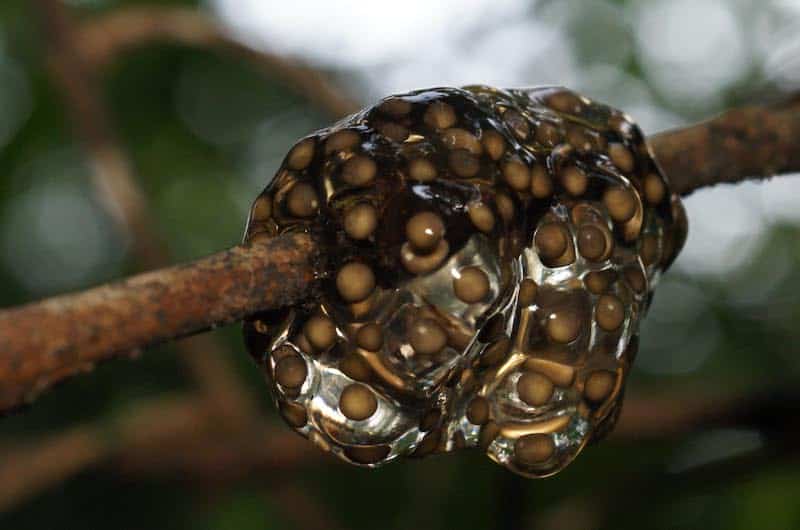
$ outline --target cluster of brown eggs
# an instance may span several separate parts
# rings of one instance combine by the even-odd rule
[[[318,295],[303,305],[256,316],[244,325],[249,352],[265,369],[284,420],[320,447],[352,463],[374,466],[401,456],[418,456],[476,446],[507,468],[528,476],[548,476],[567,465],[587,442],[610,431],[620,409],[625,379],[636,352],[638,324],[650,301],[655,283],[680,250],[687,233],[682,206],[652,159],[639,129],[622,113],[561,88],[505,90],[479,86],[462,89],[440,88],[393,96],[295,144],[275,178],[253,204],[245,238],[248,242],[295,230],[310,233],[326,254]]]

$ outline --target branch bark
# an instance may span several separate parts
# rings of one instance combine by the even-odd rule
[[[191,263],[135,276],[124,281],[11,309],[0,311],[0,411],[9,410],[30,400],[54,383],[91,367],[93,363],[160,342],[191,334],[238,320],[249,314],[298,302],[308,294],[314,278],[317,254],[309,236],[300,234],[288,234],[249,246],[238,246]]]
[[[722,183],[736,183],[747,179],[760,180],[787,173],[800,172],[800,94],[795,94],[778,103],[766,105],[752,105],[730,110],[710,120],[691,126],[657,134],[648,139],[657,160],[666,174],[674,190],[684,196],[698,189]]]

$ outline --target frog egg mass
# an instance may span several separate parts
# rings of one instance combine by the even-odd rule
[[[636,354],[638,329],[659,278],[680,251],[688,231],[684,210],[651,155],[640,131],[625,114],[562,88],[510,90],[475,86],[422,90],[394,96],[299,141],[288,153],[279,171],[252,206],[245,239],[251,242],[289,232],[308,232],[322,250],[318,290],[303,304],[254,316],[244,324],[249,352],[264,370],[280,412],[289,425],[324,450],[356,465],[375,466],[395,460],[475,447],[509,470],[530,477],[544,477],[560,471],[589,443],[610,432],[620,412],[626,377]]]

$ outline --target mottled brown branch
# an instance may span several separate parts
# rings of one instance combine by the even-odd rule
[[[0,311],[0,411],[7,410],[30,400],[53,383],[91,367],[93,363],[164,341],[235,321],[258,311],[295,303],[307,295],[315,274],[317,255],[310,238],[304,234],[282,235],[263,243],[236,247],[187,264],[143,274],[120,282],[15,308]]]
[[[153,218],[147,200],[138,183],[131,159],[118,136],[98,82],[100,77],[93,62],[85,60],[78,45],[77,31],[66,6],[58,0],[37,0],[37,15],[40,20],[53,82],[58,88],[77,136],[83,146],[91,168],[91,182],[101,202],[114,220],[121,237],[131,237],[134,256],[144,271],[171,265],[174,261],[160,235],[151,222]],[[248,416],[252,416],[254,408],[225,357],[225,348],[211,335],[201,335],[176,342],[176,348],[181,359],[204,392],[214,396],[212,402],[226,421],[244,420]]]
[[[691,126],[657,134],[648,139],[658,161],[664,170],[675,190],[682,195],[688,195],[697,189],[723,183],[734,183],[749,179],[765,179],[773,176],[800,171],[800,96],[796,95],[776,104],[754,105],[733,109],[707,121]]]
[[[307,98],[313,105],[326,111],[334,117],[340,117],[356,111],[361,106],[346,95],[342,88],[335,86],[322,72],[296,61],[251,48],[232,38],[220,24],[205,12],[192,8],[150,5],[125,7],[92,18],[84,23],[77,35],[79,48],[84,59],[98,67],[102,66],[112,61],[126,50],[159,42],[179,44],[185,46],[217,49],[243,58],[271,77],[285,83],[291,89]]]

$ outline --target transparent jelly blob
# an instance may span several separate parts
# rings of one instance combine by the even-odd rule
[[[625,381],[636,353],[638,328],[659,278],[684,244],[687,224],[681,204],[651,156],[640,131],[625,114],[562,88],[507,90],[476,86],[422,90],[390,97],[300,141],[290,150],[276,176],[253,204],[244,240],[254,242],[290,231],[309,232],[323,251],[319,288],[308,302],[284,310],[256,315],[244,324],[248,350],[266,373],[275,400],[286,422],[321,448],[357,465],[376,466],[402,456],[418,456],[474,447],[513,471],[532,478],[553,475],[573,460],[586,444],[610,432],[620,411]]]

